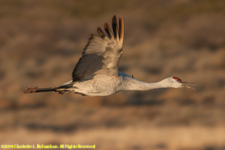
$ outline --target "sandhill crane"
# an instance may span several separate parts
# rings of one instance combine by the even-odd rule
[[[83,51],[82,56],[79,60],[74,69],[72,73],[72,80],[61,85],[57,87],[46,88],[30,87],[23,90],[24,93],[29,93],[48,92],[53,91],[62,94],[70,91],[84,95],[93,96],[105,96],[109,95],[125,90],[149,90],[159,88],[179,88],[184,87],[189,88],[193,88],[193,83],[183,81],[177,77],[173,76],[154,83],[149,83],[138,80],[133,77],[119,71],[118,72],[118,68],[119,60],[122,54],[123,50],[124,26],[123,20],[120,16],[118,24],[116,16],[113,16],[112,21],[112,31],[108,23],[104,23],[104,28],[105,32],[98,26],[97,31],[98,35],[91,35],[88,42]]]

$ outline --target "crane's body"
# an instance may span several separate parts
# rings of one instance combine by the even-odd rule
[[[133,77],[119,71],[118,70],[119,60],[122,54],[123,50],[124,26],[122,18],[119,18],[119,26],[115,15],[112,20],[112,30],[106,22],[104,25],[105,33],[101,28],[97,28],[98,35],[91,35],[89,41],[83,51],[82,56],[76,65],[73,71],[72,76],[73,80],[65,83],[57,87],[45,88],[29,87],[24,90],[24,93],[29,93],[48,92],[52,91],[57,92],[60,94],[63,94],[67,92],[72,92],[90,96],[104,96],[111,95],[120,91],[127,90],[149,90],[159,88],[178,88],[182,87],[193,88],[194,83],[184,82],[177,77],[170,77],[155,83],[149,83],[138,80]]]

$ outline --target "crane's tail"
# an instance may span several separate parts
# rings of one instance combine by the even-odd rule
[[[28,87],[22,90],[24,94],[36,93],[43,92],[57,92],[59,94],[63,94],[67,91],[65,90],[63,90],[59,87],[54,87],[44,88],[32,87]]]

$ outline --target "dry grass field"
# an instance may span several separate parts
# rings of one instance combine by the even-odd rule
[[[0,0],[0,144],[53,144],[57,145],[64,144],[73,144],[96,145],[96,150],[225,150],[225,0],[139,0],[109,1],[99,0],[95,1],[89,0],[84,1],[68,0],[20,0],[16,1],[10,0]],[[105,21],[111,22],[111,18],[114,14],[124,17],[125,31],[124,52],[120,62],[120,70],[132,75],[136,78],[145,81],[154,82],[173,75],[177,76],[184,80],[194,82],[200,85],[199,89],[195,91],[188,89],[163,89],[141,92],[134,91],[122,92],[106,97],[88,97],[71,93],[63,95],[59,95],[55,93],[45,93],[24,95],[21,90],[29,85],[43,87],[56,86],[71,79],[71,74],[91,33],[96,33],[96,28],[103,25]]]

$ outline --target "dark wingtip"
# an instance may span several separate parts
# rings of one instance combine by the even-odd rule
[[[114,38],[117,39],[118,35],[118,30],[117,23],[117,19],[115,15],[114,15],[112,19],[112,29],[113,27]]]
[[[104,28],[108,28],[109,26],[107,22],[104,23]]]
[[[105,33],[103,31],[99,26],[97,29],[98,34],[103,38],[105,37]]]
[[[115,14],[112,18],[112,24],[117,24],[117,18]]]
[[[38,88],[39,87],[28,87],[22,90],[22,91],[24,94],[35,93],[37,92]]]
[[[110,27],[108,23],[106,22],[104,25],[105,31],[110,39],[111,38],[113,37],[111,28]]]

